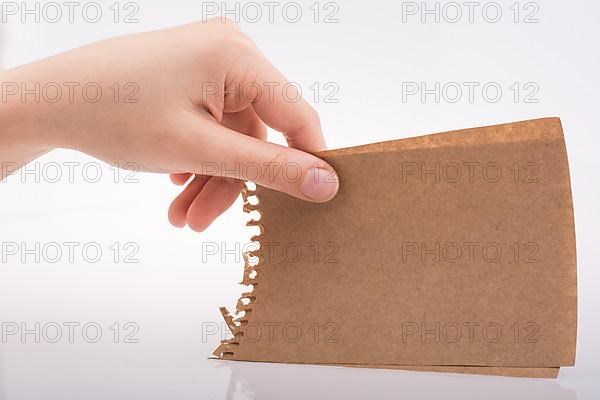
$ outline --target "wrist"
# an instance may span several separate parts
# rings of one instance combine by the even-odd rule
[[[21,89],[26,86],[26,81],[18,79],[18,75],[12,71],[0,72],[0,146],[4,148],[3,154],[9,152],[34,155],[48,151],[54,147],[49,136],[43,128],[39,128],[39,121],[41,117],[39,112],[40,104],[33,99],[22,96]]]

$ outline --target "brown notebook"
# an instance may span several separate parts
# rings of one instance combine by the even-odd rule
[[[560,366],[574,365],[577,315],[576,260],[573,213],[567,155],[559,118],[545,119],[469,129],[325,152],[318,154],[336,168],[341,181],[339,195],[327,204],[311,204],[262,187],[245,192],[245,208],[251,215],[250,225],[261,231],[254,239],[258,249],[247,254],[243,283],[252,287],[239,300],[235,319],[226,309],[221,309],[233,335],[215,350],[216,357],[235,360],[319,364],[542,377],[555,377]]]

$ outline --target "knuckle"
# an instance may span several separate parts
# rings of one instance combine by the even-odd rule
[[[283,149],[274,154],[268,159],[263,164],[263,172],[261,177],[262,183],[266,183],[272,185],[282,181],[282,171],[285,167],[288,161],[288,152]]]
[[[253,41],[245,34],[241,32],[231,32],[231,34],[226,35],[222,37],[221,43],[226,49],[234,54],[247,54],[254,51],[256,48]]]
[[[250,38],[242,32],[228,31],[224,31],[215,36],[215,37],[211,44],[212,50],[211,52],[220,58],[227,60],[234,61],[246,58],[254,57],[256,47]]]
[[[211,39],[206,42],[207,46],[202,48],[214,54],[222,56],[240,56],[257,50],[256,45],[249,36],[242,32],[238,24],[234,20],[218,17],[208,19],[204,24],[199,22],[192,25],[197,29],[196,34],[200,34]]]
[[[299,159],[297,150],[289,149],[283,149],[275,154],[271,159],[269,163],[270,168],[268,176],[269,180],[268,183],[282,189],[295,187],[305,172],[303,167],[305,164]]]

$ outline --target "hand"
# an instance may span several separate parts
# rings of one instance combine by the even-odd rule
[[[196,231],[203,231],[236,200],[243,186],[242,180],[251,180],[259,184],[309,201],[323,202],[335,197],[339,184],[332,167],[309,153],[326,149],[317,113],[303,100],[296,101],[287,80],[259,51],[250,39],[233,23],[218,19],[203,23],[196,23],[161,31],[144,33],[107,40],[2,73],[1,80],[5,84],[4,95],[9,101],[2,105],[11,114],[1,113],[5,130],[0,132],[1,159],[19,154],[23,162],[57,147],[79,150],[109,163],[121,166],[134,165],[142,171],[168,173],[175,184],[187,186],[171,205],[168,218],[177,227],[189,226]],[[284,134],[289,148],[266,142],[266,125]],[[43,101],[35,102],[35,94],[17,93],[15,82],[31,91],[37,84]]]

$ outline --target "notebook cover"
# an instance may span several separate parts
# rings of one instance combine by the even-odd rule
[[[543,119],[469,129],[319,153],[336,168],[341,182],[339,195],[328,204],[311,204],[262,187],[245,193],[246,209],[253,217],[248,224],[262,230],[254,239],[261,249],[248,253],[243,282],[252,289],[240,297],[235,318],[222,310],[234,338],[224,341],[214,353],[222,359],[322,364],[550,377],[562,366],[574,365],[577,315],[575,241],[572,203],[567,156],[559,118]]]

